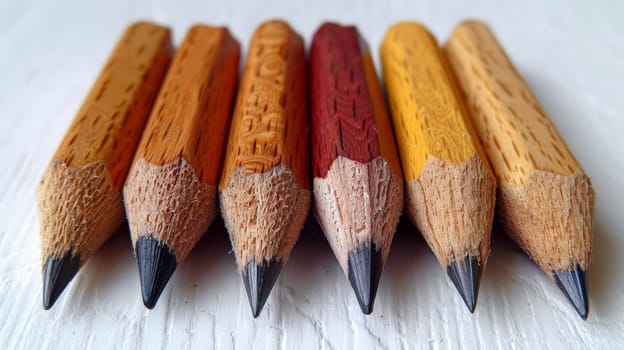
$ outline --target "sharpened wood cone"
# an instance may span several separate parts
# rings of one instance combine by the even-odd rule
[[[378,286],[383,266],[383,262],[381,252],[375,245],[370,244],[364,244],[349,252],[348,257],[348,277],[362,311],[365,314],[369,314],[372,312]]]
[[[242,274],[242,278],[244,283],[254,319],[258,317],[264,306],[281,270],[282,266],[281,260],[276,260],[272,259],[269,261],[265,260],[262,265],[258,265],[254,257],[247,265]]]
[[[553,276],[557,285],[572,304],[582,319],[586,321],[588,314],[588,302],[585,281],[585,273],[578,264],[574,269],[567,271],[553,271]]]
[[[447,272],[449,277],[455,286],[471,313],[474,313],[477,301],[482,268],[477,258],[471,255],[467,255],[463,261],[453,261],[447,267]]]
[[[175,270],[177,265],[175,254],[168,245],[152,237],[141,237],[137,240],[136,247],[136,253],[139,270],[143,301],[145,306],[150,309],[153,309],[171,276]]]
[[[48,257],[44,268],[43,285],[43,308],[48,311],[54,304],[69,283],[77,273],[80,267],[80,255],[73,256],[70,251],[66,255],[61,258]]]

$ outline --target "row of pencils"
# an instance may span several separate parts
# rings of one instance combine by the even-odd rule
[[[488,258],[494,211],[504,230],[557,284],[583,319],[588,311],[585,276],[590,260],[594,192],[587,177],[487,26],[475,20],[459,24],[443,47],[418,23],[402,22],[390,27],[380,49],[389,113],[368,46],[355,27],[326,23],[315,32],[307,58],[303,39],[286,22],[273,20],[261,24],[253,35],[242,77],[238,80],[240,45],[226,28],[194,25],[176,51],[168,28],[147,22],[134,23],[123,34],[49,165],[38,190],[38,205],[41,228],[44,308],[49,310],[81,267],[127,219],[138,264],[144,305],[153,308],[177,266],[185,259],[221,209],[254,317],[259,315],[280,272],[287,260],[311,207],[364,313],[371,313],[377,288],[401,212],[405,212],[418,228],[471,312],[475,309],[481,276]]]

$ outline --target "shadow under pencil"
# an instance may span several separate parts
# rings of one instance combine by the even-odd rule
[[[87,313],[96,302],[111,303],[120,298],[127,298],[128,294],[132,295],[128,288],[137,293],[136,305],[140,307],[140,287],[137,276],[136,263],[132,249],[127,221],[115,233],[81,269],[71,290],[72,295],[66,298],[70,308],[77,307],[79,314]]]

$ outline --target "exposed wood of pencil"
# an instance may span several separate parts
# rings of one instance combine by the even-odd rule
[[[59,147],[41,182],[38,192],[38,201],[44,265],[49,257],[61,258],[69,252],[83,263],[114,233],[124,220],[121,190],[146,121],[172,55],[170,32],[167,28],[148,23],[136,23],[129,27],[123,35],[107,62]]]
[[[382,264],[386,259],[403,205],[403,185],[400,165],[393,134],[380,86],[367,45],[360,36],[356,28],[327,23],[320,27],[314,36],[310,52],[312,130],[315,210],[319,222],[345,274],[349,273],[349,253],[362,245],[373,246],[373,250],[381,250]]]
[[[494,208],[496,182],[489,164],[470,122],[451,75],[435,40],[421,24],[404,22],[394,25],[389,30],[382,44],[381,53],[383,71],[393,115],[393,120],[406,182],[406,211],[423,235],[444,269],[454,262],[462,261],[468,256],[476,257],[481,265],[485,265],[490,249],[490,239]]]
[[[239,45],[226,28],[195,25],[189,31],[173,60],[136,153],[135,161],[124,190],[125,201],[133,244],[141,237],[151,237],[167,245],[174,254],[178,264],[185,258],[217,214],[216,197],[216,186],[222,166],[222,162],[237,76],[240,49]]]
[[[570,271],[578,264],[584,272],[590,263],[594,197],[590,181],[494,37],[485,25],[473,20],[461,24],[455,29],[445,48],[466,97],[477,130],[491,161],[499,182],[498,216],[507,232],[533,259],[550,277],[555,270]]]
[[[253,36],[235,107],[220,185],[220,202],[223,216],[230,235],[238,266],[240,272],[253,260],[259,265],[275,260],[282,264],[286,262],[297,239],[309,210],[310,196],[309,186],[308,125],[306,105],[306,78],[303,39],[282,21],[268,21],[259,26]],[[255,314],[260,311],[253,306]]]

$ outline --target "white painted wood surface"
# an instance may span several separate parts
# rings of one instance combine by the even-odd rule
[[[264,1],[252,3],[198,0],[189,2],[107,0],[87,4],[83,1],[0,1],[0,248],[0,349],[85,348],[231,348],[333,349],[396,348],[624,349],[624,159],[624,20],[624,1],[518,1],[513,4],[496,1],[470,1],[461,4],[437,1]],[[590,319],[583,323],[553,283],[513,244],[495,233],[491,257],[483,279],[477,312],[471,316],[434,257],[411,225],[403,223],[392,247],[372,316],[363,315],[322,234],[307,227],[259,319],[253,320],[224,228],[212,228],[174,275],[155,310],[149,312],[141,303],[138,274],[127,231],[117,235],[86,265],[51,311],[42,311],[38,225],[35,206],[35,190],[42,173],[79,106],[124,27],[135,19],[150,19],[172,26],[178,44],[188,27],[195,22],[227,24],[245,47],[259,21],[276,16],[287,19],[308,40],[322,20],[328,19],[357,24],[375,52],[387,27],[399,19],[421,20],[443,41],[462,18],[475,17],[488,21],[592,180],[597,196],[593,262],[589,277]]]

